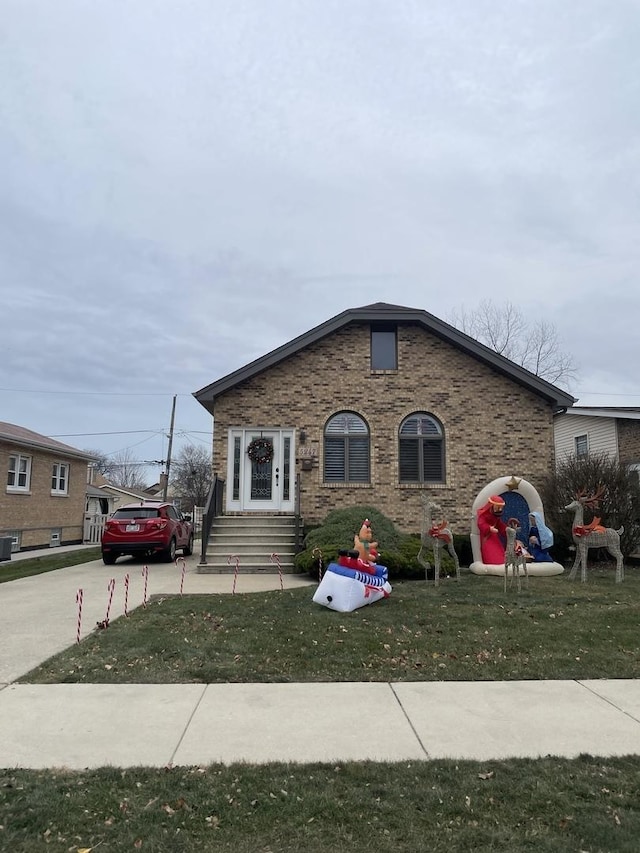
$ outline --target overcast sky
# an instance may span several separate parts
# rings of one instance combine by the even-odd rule
[[[210,418],[190,394],[349,307],[383,301],[419,308],[446,319],[463,305],[473,309],[482,298],[513,301],[530,317],[550,320],[580,369],[570,391],[585,405],[639,405],[640,108],[640,2],[634,0],[137,0],[3,0],[0,21],[0,217],[0,418],[83,448],[130,451],[140,459],[164,458],[173,395],[177,393],[176,442],[209,443]]]

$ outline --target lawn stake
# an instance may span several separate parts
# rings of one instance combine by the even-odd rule
[[[322,580],[323,572],[323,555],[321,550],[319,547],[315,547],[312,552],[312,558],[317,556],[318,560],[319,574],[319,582],[323,581]]]
[[[283,591],[283,579],[280,560],[280,556],[276,553],[272,553],[270,557],[270,563],[276,563],[278,567],[278,570],[281,590]]]
[[[83,594],[83,589],[79,588],[76,595],[76,602],[78,606],[77,633],[77,643],[80,643],[81,625],[82,612]]]
[[[229,555],[228,560],[228,564],[230,565],[232,559],[235,559],[235,567],[233,583],[232,590],[232,594],[235,594],[238,574],[239,568],[239,555]]]
[[[180,561],[182,566],[181,572],[180,595],[183,596],[183,590],[184,580],[186,568],[186,561],[184,557],[178,557],[175,562],[177,568]]]
[[[143,605],[146,609],[147,599],[147,594],[148,574],[149,570],[146,564],[142,569],[142,576],[144,579]]]
[[[124,576],[124,586],[125,590],[124,601],[124,614],[127,618],[129,614],[128,609],[128,597],[130,577],[128,573]]]

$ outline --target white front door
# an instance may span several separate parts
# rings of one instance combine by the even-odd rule
[[[231,511],[293,511],[295,506],[294,485],[294,430],[286,429],[231,429],[229,436],[229,466],[227,484],[227,509]],[[264,462],[250,458],[248,450],[252,442],[261,439],[273,449],[265,455],[271,457]]]

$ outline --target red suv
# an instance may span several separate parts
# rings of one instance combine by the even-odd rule
[[[101,545],[103,562],[108,565],[114,564],[118,557],[124,555],[151,555],[158,554],[168,561],[174,561],[177,550],[181,549],[184,556],[192,555],[194,538],[193,526],[189,517],[181,514],[173,504],[148,501],[127,505],[117,509],[107,521],[102,536]]]

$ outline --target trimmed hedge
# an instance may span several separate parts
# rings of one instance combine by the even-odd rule
[[[304,540],[304,550],[295,556],[296,571],[307,573],[316,580],[319,580],[320,567],[318,550],[314,556],[314,549],[320,549],[323,568],[332,562],[337,562],[339,551],[352,548],[354,536],[360,529],[365,518],[370,519],[374,540],[379,542],[379,556],[377,562],[388,568],[390,580],[409,579],[425,579],[425,569],[417,559],[420,548],[420,535],[400,533],[391,520],[374,508],[365,505],[331,511],[322,524],[309,531]],[[457,535],[454,539],[454,544],[461,566],[469,565],[471,561],[470,537]],[[447,551],[443,550],[441,560],[441,574],[455,574],[454,562]],[[434,578],[432,553],[429,548],[423,557],[432,566],[427,574],[430,579]]]

